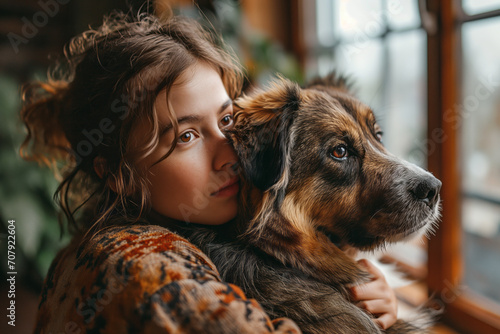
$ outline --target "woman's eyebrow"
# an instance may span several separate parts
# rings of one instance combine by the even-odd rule
[[[185,123],[200,123],[203,119],[204,117],[197,115],[187,115],[177,119],[177,122],[179,125]],[[225,111],[231,104],[232,106],[232,101],[231,99],[227,99],[221,106],[217,113],[219,115]],[[162,136],[169,131],[172,130],[173,126],[172,123],[171,123],[162,127],[160,131],[160,137]]]

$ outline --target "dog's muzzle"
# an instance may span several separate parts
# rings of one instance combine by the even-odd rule
[[[409,191],[416,200],[424,203],[432,209],[436,206],[439,198],[439,194],[442,184],[438,179],[428,173],[427,175],[421,176],[409,183]]]

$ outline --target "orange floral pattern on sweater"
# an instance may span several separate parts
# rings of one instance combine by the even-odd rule
[[[285,318],[270,320],[255,300],[246,298],[243,292],[236,286],[222,281],[214,265],[206,255],[188,241],[163,227],[152,225],[135,225],[108,228],[83,243],[76,237],[69,245],[58,253],[50,268],[42,290],[34,333],[176,333],[180,334],[191,333],[223,334],[228,333],[282,333],[297,334],[301,332],[294,322]]]

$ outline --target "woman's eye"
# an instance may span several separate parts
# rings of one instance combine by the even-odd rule
[[[220,122],[222,127],[227,127],[231,125],[232,125],[233,121],[233,116],[231,115],[227,115],[223,117]]]
[[[193,132],[189,131],[180,135],[178,139],[178,143],[187,143],[194,139],[194,136]]]
[[[346,159],[349,154],[348,155],[348,150],[346,146],[347,145],[342,144],[335,147],[331,153],[331,155],[334,159],[338,160],[342,160]]]

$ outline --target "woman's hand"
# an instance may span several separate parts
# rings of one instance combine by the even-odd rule
[[[355,286],[350,289],[353,300],[357,306],[369,312],[375,317],[373,320],[378,326],[385,330],[394,324],[397,319],[397,300],[394,292],[387,282],[382,272],[369,261],[365,259],[362,259],[357,262],[368,271],[373,277],[371,281],[367,283]]]

